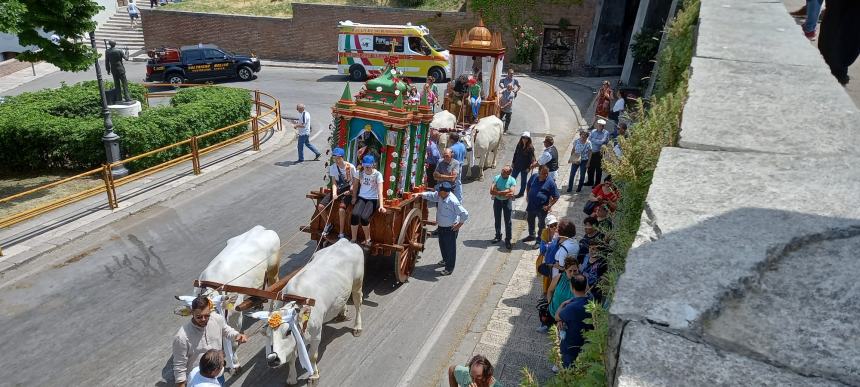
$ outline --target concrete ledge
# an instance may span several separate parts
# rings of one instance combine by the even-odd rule
[[[625,273],[620,277],[611,309],[607,375],[611,386],[707,385],[736,386],[860,385],[860,288],[855,285],[860,266],[855,255],[860,246],[860,158],[857,108],[832,75],[816,49],[805,39],[781,2],[713,1],[703,0],[687,101],[681,125],[680,148],[664,148],[654,174],[634,247],[628,253]]]

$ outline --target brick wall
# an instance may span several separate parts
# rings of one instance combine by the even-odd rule
[[[418,25],[426,25],[441,44],[448,45],[458,29],[468,29],[475,25],[475,18],[471,13],[430,11],[375,7],[347,6],[293,3],[293,18],[280,18],[199,13],[142,8],[145,47],[176,46],[200,43],[213,43],[231,51],[244,52],[254,51],[261,58],[282,60],[336,63],[337,22],[348,20],[364,23],[387,24],[404,24],[408,22]],[[561,16],[566,17],[573,27],[579,27],[581,44],[577,47],[577,57],[585,57],[585,31],[590,31],[596,0],[584,0],[580,6],[563,6],[553,5],[544,7],[539,11],[547,24],[556,24]],[[504,38],[510,52],[513,48],[513,38],[507,34]]]

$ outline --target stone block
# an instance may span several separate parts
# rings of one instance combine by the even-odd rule
[[[818,67],[807,67],[717,60],[708,58],[693,58],[688,101],[684,109],[680,142],[681,147],[700,149],[785,153],[796,155],[853,152],[860,141],[860,131],[856,130],[860,112],[823,63]]]
[[[721,300],[735,292],[744,291],[746,282],[758,276],[778,256],[777,252],[801,242],[860,226],[860,175],[855,168],[860,156],[839,156],[802,157],[755,153],[709,152],[664,147],[646,200],[655,225],[661,230],[660,238],[632,249],[627,258],[625,273],[620,278],[610,313],[622,321],[647,319],[677,329],[688,329],[701,322],[703,317],[718,310]]]
[[[749,289],[736,299],[725,302],[718,316],[705,324],[705,333],[731,345],[737,350],[748,352],[806,375],[819,375],[851,385],[860,385],[860,310],[860,288],[856,280],[860,265],[857,254],[860,249],[860,227],[831,234],[831,238],[803,245],[778,257]]]
[[[642,323],[630,323],[625,330],[615,386],[622,387],[697,386],[777,386],[781,387],[808,386],[842,386],[841,384],[821,378],[803,376],[782,368],[725,351],[672,334]]]
[[[121,104],[109,105],[108,107],[110,111],[113,116],[122,117],[137,117],[142,109],[141,103],[138,101],[133,101],[133,103],[127,105],[125,104]]]
[[[757,63],[780,64],[817,67],[825,65],[817,49],[811,45],[803,35],[800,27],[793,22],[784,10],[778,15],[771,12],[750,13],[741,8],[725,8],[732,11],[713,15],[702,11],[694,55],[701,57],[738,61],[746,63]],[[747,18],[755,18],[756,22],[739,22]],[[777,7],[784,7],[779,3],[773,3]]]

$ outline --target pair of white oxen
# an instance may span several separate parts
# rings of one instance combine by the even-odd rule
[[[345,312],[347,299],[351,296],[355,309],[353,333],[357,337],[362,331],[361,309],[364,272],[364,254],[361,247],[342,238],[336,243],[315,253],[309,263],[284,286],[283,293],[315,299],[315,306],[298,305],[294,302],[269,301],[268,311],[251,312],[247,316],[264,321],[265,334],[268,338],[266,358],[270,368],[287,364],[289,368],[287,384],[297,384],[295,361],[297,357],[311,383],[318,381],[317,356],[324,324]],[[276,232],[258,225],[246,232],[227,241],[227,246],[214,258],[198,279],[244,287],[262,289],[269,284],[276,282],[280,264],[280,239]],[[219,293],[212,290],[196,288],[194,294],[205,294],[212,300],[218,313],[224,313],[229,304],[239,305],[245,296],[241,294]],[[225,339],[224,348],[229,368],[239,367],[239,363],[235,353],[235,345]],[[230,310],[228,314],[227,323],[241,332],[243,322],[242,313]],[[194,296],[183,296],[178,298],[189,306]],[[302,331],[304,320],[307,320],[306,329]]]
[[[504,126],[502,121],[494,115],[481,118],[478,122],[467,129],[463,137],[468,147],[474,149],[466,159],[469,163],[465,166],[466,177],[470,177],[473,165],[480,165],[479,172],[479,179],[483,180],[483,169],[496,167],[496,160],[502,137]],[[430,129],[454,129],[457,122],[455,115],[443,109],[435,114],[430,124]],[[454,144],[448,144],[448,133],[441,133],[439,143],[440,151]],[[489,153],[493,154],[491,163]]]

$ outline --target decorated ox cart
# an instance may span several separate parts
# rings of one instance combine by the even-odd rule
[[[410,86],[409,81],[397,68],[397,57],[391,56],[385,60],[387,66],[380,72],[372,73],[359,92],[353,97],[348,83],[340,99],[333,108],[333,120],[330,147],[345,149],[344,160],[359,166],[364,155],[373,154],[378,161],[378,169],[383,175],[383,200],[387,213],[375,213],[370,222],[370,238],[375,242],[363,248],[372,257],[392,257],[395,279],[399,283],[407,281],[412,272],[419,254],[424,248],[428,212],[426,203],[413,194],[424,191],[424,161],[430,122],[433,116],[426,94],[418,100],[409,100],[406,96]],[[306,196],[314,202],[315,211],[310,224],[301,228],[323,245],[336,242],[338,233],[349,234],[349,230],[339,230],[339,211],[330,208],[337,205],[337,200],[320,209],[320,201],[331,191],[331,178],[327,186],[311,192]],[[359,230],[358,240],[369,239]],[[347,216],[352,211],[348,207]]]

